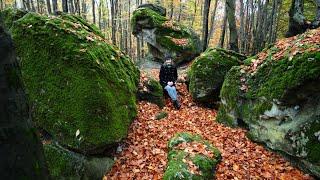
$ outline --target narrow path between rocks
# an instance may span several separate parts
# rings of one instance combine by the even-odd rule
[[[310,176],[293,167],[282,157],[249,140],[245,135],[246,131],[240,128],[234,129],[225,126],[216,122],[215,121],[217,111],[197,106],[192,100],[184,84],[177,84],[177,88],[180,94],[180,99],[182,107],[179,111],[175,110],[169,100],[166,100],[166,106],[161,110],[156,105],[145,102],[140,102],[138,106],[138,116],[131,126],[129,132],[128,136],[122,147],[122,151],[115,155],[116,162],[112,169],[103,179],[134,179],[138,180],[149,179],[161,179],[166,168],[167,162],[167,143],[169,139],[179,132],[189,132],[195,134],[199,134],[205,139],[209,141],[222,152],[222,162],[217,166],[216,177],[218,180],[223,179],[280,179],[284,180],[295,179],[312,179]],[[160,120],[155,120],[155,115],[162,111],[168,112],[168,117]],[[155,69],[152,74],[157,77],[157,72]]]

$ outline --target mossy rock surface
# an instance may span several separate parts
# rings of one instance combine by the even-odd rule
[[[156,12],[162,16],[166,16],[166,8],[163,7],[155,4],[146,3],[148,4],[143,4],[138,6],[138,8],[147,8],[152,10]]]
[[[139,83],[138,90],[138,99],[141,101],[147,101],[153,103],[157,105],[161,108],[164,107],[164,100],[163,89],[159,82],[160,81],[158,81],[150,76],[145,76],[147,77],[141,78],[141,82]]]
[[[157,113],[155,117],[156,120],[161,120],[167,117],[168,117],[168,113],[166,111],[162,111],[158,113]]]
[[[219,100],[219,94],[226,74],[231,68],[231,67],[240,65],[246,57],[240,54],[228,50],[217,48],[209,48],[194,60],[188,73],[189,81],[190,82],[189,86],[189,90],[191,94],[193,99],[197,102],[202,103],[207,105]]]
[[[107,157],[95,158],[85,156],[68,150],[56,143],[49,144],[44,144],[44,150],[48,166],[49,171],[51,178],[55,180],[66,179],[75,179],[73,180],[80,179],[95,180],[102,179],[105,173],[109,171],[114,163],[113,159]]]
[[[7,8],[7,9],[0,11],[0,25],[6,29],[7,30],[9,30],[15,21],[21,18],[26,14],[27,14],[27,11],[22,10],[13,8]]]
[[[296,37],[281,40],[274,46],[267,49],[255,56],[246,60],[246,65],[234,67],[227,74],[220,93],[222,104],[218,112],[217,121],[233,126],[244,124],[250,129],[249,133],[249,137],[254,140],[264,143],[269,147],[277,151],[281,151],[297,160],[299,165],[303,167],[303,170],[308,170],[317,177],[320,177],[320,160],[319,155],[315,155],[315,152],[319,152],[320,146],[320,55],[319,51],[320,47],[320,43],[316,38],[320,36],[320,30],[316,29],[305,33]]]
[[[28,94],[33,105],[33,115],[36,125],[45,130],[62,145],[86,153],[98,153],[104,150],[103,148],[118,142],[126,136],[129,125],[136,115],[136,100],[137,86],[139,79],[139,72],[130,59],[114,46],[108,44],[96,27],[89,24],[79,17],[63,14],[56,17],[48,17],[39,15],[35,13],[28,13],[20,19],[14,22],[11,31],[17,51],[18,56],[20,57],[23,80]],[[76,133],[79,129],[80,134],[76,139]],[[81,142],[77,141],[81,136]]]
[[[177,64],[183,63],[191,60],[199,54],[201,50],[201,44],[199,38],[193,30],[180,24],[176,22],[170,21],[163,15],[163,8],[158,6],[155,7],[149,5],[145,6],[142,6],[134,11],[131,20],[131,24],[134,35],[141,38],[142,37],[148,44],[149,49],[156,61],[163,62],[165,56],[170,55]]]
[[[164,180],[187,179],[195,179],[193,180],[202,179],[213,179],[215,175],[215,168],[217,164],[221,161],[221,155],[220,151],[208,142],[203,140],[200,136],[182,132],[175,135],[168,143],[169,154],[168,155],[168,165],[163,178]]]

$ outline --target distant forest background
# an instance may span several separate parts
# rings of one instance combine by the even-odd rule
[[[147,45],[142,38],[137,38],[133,36],[131,32],[130,19],[134,10],[140,5],[146,3],[154,3],[162,6],[167,9],[167,18],[179,22],[185,26],[192,27],[200,37],[205,47],[221,47],[234,49],[230,46],[232,39],[228,19],[228,14],[235,14],[234,25],[237,30],[238,46],[239,52],[247,55],[251,55],[255,54],[270,44],[274,43],[276,39],[284,37],[288,28],[289,18],[289,12],[292,0],[191,0],[91,0],[0,0],[0,10],[9,7],[15,7],[43,14],[55,15],[58,11],[79,15],[96,25],[105,35],[107,39],[129,55],[133,60],[137,62],[148,57],[148,50]],[[314,0],[304,0],[304,14],[307,20],[312,20],[316,14],[316,4]],[[226,3],[230,5],[228,10]]]

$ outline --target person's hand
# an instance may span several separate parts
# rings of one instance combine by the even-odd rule
[[[173,82],[171,81],[170,80],[167,84],[167,85],[172,86],[173,86]]]

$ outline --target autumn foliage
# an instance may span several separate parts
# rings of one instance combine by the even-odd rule
[[[161,179],[166,169],[168,152],[167,145],[168,141],[178,132],[187,132],[200,135],[211,143],[221,151],[222,155],[222,162],[217,166],[216,175],[216,179],[280,179],[284,180],[291,179],[312,179],[310,176],[293,167],[283,158],[279,155],[266,149],[262,146],[251,141],[246,136],[246,130],[239,128],[234,129],[215,122],[216,114],[216,110],[200,107],[195,104],[188,93],[185,85],[177,83],[177,86],[180,96],[182,107],[179,111],[175,110],[170,101],[166,99],[166,106],[161,110],[156,105],[145,102],[139,102],[138,116],[131,126],[129,134],[126,140],[121,146],[121,152],[115,155],[116,159],[116,163],[112,169],[103,179]],[[193,147],[197,147],[197,151],[211,156],[211,154],[196,144],[192,143],[186,143],[179,146],[190,146],[187,150],[196,151]],[[162,111],[168,112],[168,117],[156,121],[155,116]],[[158,74],[153,71],[155,76]]]

